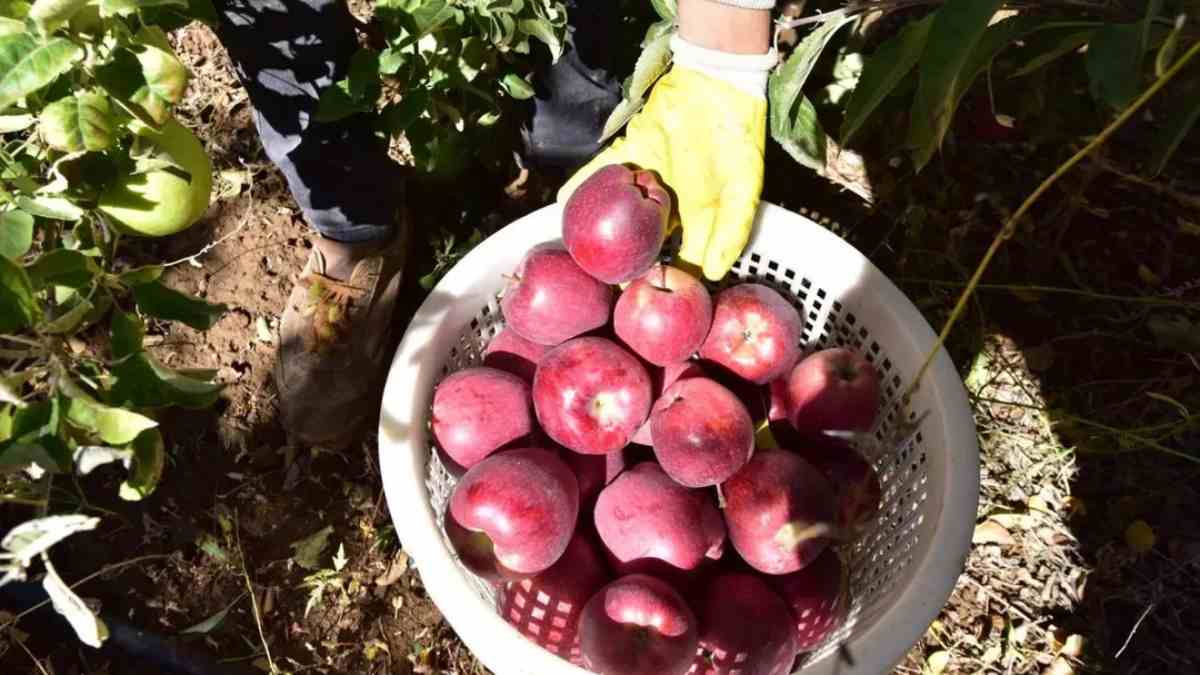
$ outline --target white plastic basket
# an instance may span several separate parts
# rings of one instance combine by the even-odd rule
[[[976,513],[979,477],[976,431],[962,382],[943,349],[905,411],[897,401],[935,341],[935,335],[913,304],[867,259],[840,238],[803,216],[765,202],[758,213],[751,241],[726,281],[751,280],[769,284],[794,299],[805,320],[804,347],[814,349],[837,344],[855,347],[872,359],[884,377],[884,400],[876,437],[885,440],[905,416],[919,425],[907,444],[871,456],[884,489],[879,514],[849,551],[851,605],[846,623],[800,668],[804,673],[881,675],[897,664],[941,610],[965,564]],[[393,360],[383,398],[379,441],[381,473],[392,518],[402,545],[414,561],[429,595],[469,649],[497,675],[583,675],[587,673],[527,640],[495,612],[496,595],[458,562],[441,529],[442,511],[454,481],[431,451],[428,420],[434,385],[449,372],[480,363],[482,349],[504,324],[497,301],[505,279],[531,245],[561,238],[561,209],[550,205],[515,222],[485,240],[448,272],[415,314]],[[853,666],[835,656],[839,644],[853,657]]]

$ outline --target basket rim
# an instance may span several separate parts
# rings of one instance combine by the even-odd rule
[[[464,257],[439,282],[413,316],[390,364],[381,407],[378,448],[381,476],[390,514],[403,548],[410,555],[433,602],[464,643],[485,666],[501,675],[512,673],[583,675],[590,672],[570,664],[526,639],[488,604],[467,581],[440,531],[425,481],[428,452],[425,416],[446,354],[428,351],[460,335],[463,326],[448,327],[443,319],[456,306],[476,298],[472,313],[486,302],[475,284],[479,269],[487,269],[488,254],[502,248],[523,251],[557,229],[561,207],[552,203],[501,228]],[[938,424],[948,450],[943,484],[927,488],[931,494],[941,494],[940,509],[925,516],[934,518],[933,539],[905,570],[910,582],[882,599],[891,606],[872,620],[858,625],[843,645],[854,658],[854,666],[829,656],[807,664],[803,672],[818,675],[848,674],[879,675],[894,667],[934,620],[949,597],[966,562],[978,502],[979,452],[973,417],[962,381],[945,349],[940,348],[919,393],[928,398],[927,407],[939,409]],[[871,315],[884,314],[907,348],[927,352],[937,338],[913,303],[861,253],[836,235],[805,216],[762,201],[750,245],[774,238],[775,221],[792,229],[786,236],[787,240],[813,239],[862,265],[861,273],[871,282]]]

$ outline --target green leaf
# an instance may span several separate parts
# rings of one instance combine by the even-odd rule
[[[379,62],[379,72],[384,75],[395,75],[404,65],[410,56],[406,51],[393,47],[387,47],[380,53]]]
[[[32,246],[34,226],[34,218],[29,214],[18,209],[13,209],[0,213],[0,256],[12,259],[17,259],[25,255]]]
[[[142,350],[145,327],[143,322],[136,314],[119,311],[115,311],[112,316],[111,325],[111,347],[114,360],[120,361]]]
[[[30,127],[37,121],[36,117],[30,114],[17,114],[15,115],[0,115],[0,134],[4,134],[18,132]]]
[[[662,20],[653,24],[648,28],[640,46],[644,49],[650,44],[662,36],[673,34],[675,30],[675,22],[672,20]]]
[[[1063,56],[1076,51],[1091,40],[1094,36],[1097,29],[1091,28],[1081,30],[1072,26],[1067,28],[1043,31],[1029,39],[1023,51],[1029,53],[1037,54],[1012,73],[1009,77],[1020,77],[1029,74]]]
[[[147,265],[128,270],[120,274],[118,278],[122,283],[130,286],[134,286],[151,282],[156,281],[162,276],[163,268],[161,265]]]
[[[1093,97],[1117,110],[1124,110],[1137,95],[1140,90],[1144,52],[1142,48],[1143,32],[1141,23],[1109,24],[1101,28],[1089,44],[1085,62]]]
[[[629,99],[622,99],[617,105],[611,113],[604,126],[599,142],[603,143],[621,130],[628,122],[641,108],[645,103],[644,99],[631,100]]]
[[[524,19],[517,25],[522,32],[536,38],[548,47],[553,62],[557,62],[564,50],[563,43],[559,33],[549,22],[543,19]]]
[[[191,409],[209,408],[218,398],[224,386],[212,381],[212,372],[201,373],[203,378],[172,369],[159,363],[153,356],[140,350],[112,367],[113,383],[108,397],[114,404],[132,406],[140,408],[156,408],[175,406]],[[114,356],[117,350],[116,345],[117,339],[114,333]]]
[[[162,6],[168,6],[184,8],[188,7],[188,0],[98,0],[102,16],[107,17],[116,15],[123,16],[131,15],[140,9]]]
[[[70,424],[91,434],[104,443],[119,445],[130,443],[142,432],[157,426],[157,422],[147,417],[132,411],[99,403],[76,385],[65,386],[61,380],[59,386],[67,400],[65,418]]]
[[[169,49],[164,49],[152,43],[157,42],[155,29],[144,28],[139,34],[139,39],[144,41],[134,53],[140,65],[145,84],[136,89],[129,98],[131,102],[142,107],[156,123],[163,124],[170,116],[171,107],[182,99],[186,89],[188,78],[188,71]]]
[[[881,45],[863,67],[862,73],[847,105],[841,130],[842,145],[847,144],[852,136],[858,131],[882,101],[886,99],[913,68],[924,49],[935,15],[931,14],[919,21],[907,24],[897,35]]]
[[[30,326],[34,323],[38,311],[31,282],[24,269],[6,257],[0,257],[0,333],[6,333]]]
[[[917,170],[923,168],[940,147],[960,101],[976,78],[988,68],[994,56],[1036,23],[1036,17],[1015,17],[987,27],[995,7],[983,14],[970,3],[961,0],[944,5],[935,19],[919,66],[921,73],[910,117],[908,142],[913,152],[913,161]],[[997,5],[993,0],[977,3],[983,5]]]
[[[82,8],[89,0],[35,0],[30,9],[28,15],[43,33],[51,33],[67,23],[73,14]]]
[[[115,143],[114,123],[108,96],[98,92],[81,92],[71,96],[55,101],[44,108],[39,119],[39,132],[49,147],[68,152],[104,150]]]
[[[677,15],[677,9],[676,0],[651,0],[651,4],[658,15],[661,19],[666,20],[674,21]]]
[[[519,100],[525,100],[531,98],[535,95],[535,90],[528,82],[519,75],[515,73],[508,73],[501,81],[501,85],[507,94],[514,99]]]
[[[35,288],[45,288],[51,286],[63,286],[77,289],[88,285],[100,272],[95,262],[79,251],[64,249],[55,249],[38,257],[26,270]]]
[[[1179,95],[1172,98],[1176,102],[1171,107],[1163,126],[1153,138],[1150,144],[1150,158],[1148,162],[1148,172],[1152,177],[1160,174],[1183,140],[1200,119],[1200,77],[1192,77],[1178,88]]]
[[[84,211],[67,199],[62,197],[39,196],[35,197],[21,196],[17,198],[17,205],[23,210],[34,215],[54,220],[77,221],[82,218]]]
[[[800,164],[816,171],[824,170],[826,161],[826,135],[819,121],[815,107],[806,96],[801,95],[796,115],[786,136],[774,135],[775,140]]]
[[[152,316],[166,320],[179,321],[197,330],[206,330],[214,324],[228,308],[222,304],[212,304],[167,287],[159,281],[133,286],[133,294],[139,310]]]
[[[72,456],[59,436],[61,418],[59,397],[53,396],[48,399],[32,403],[13,412],[8,439],[0,442],[0,467],[23,467],[33,463],[50,472],[61,472],[69,469]]]
[[[383,109],[382,118],[385,128],[392,134],[398,134],[403,132],[431,107],[431,99],[429,93],[424,90],[411,90],[406,92],[398,104],[390,104]]]
[[[11,34],[0,36],[0,111],[52,82],[83,56],[83,49],[65,38],[54,38],[41,42],[28,34]]]
[[[367,112],[372,110],[381,90],[380,71],[380,53],[369,49],[361,49],[354,54],[346,77],[322,90],[319,98],[316,119],[323,122],[330,122],[340,120],[360,112]]]
[[[631,100],[644,99],[646,94],[657,80],[668,70],[672,61],[672,53],[670,47],[670,33],[660,37],[643,49],[635,65],[625,97]]]
[[[1172,29],[1168,34],[1156,57],[1155,64],[1155,76],[1160,77],[1173,65],[1178,49],[1179,41],[1186,23],[1186,15],[1180,15],[1176,20]]]
[[[128,447],[133,453],[132,465],[128,477],[121,485],[118,493],[120,498],[127,501],[139,501],[151,495],[159,483],[165,464],[165,450],[162,435],[158,429],[148,429],[139,434]]]
[[[71,333],[83,324],[94,308],[93,302],[85,298],[80,297],[64,312],[55,316],[48,316],[39,328],[43,333],[58,335]]]
[[[841,10],[826,14],[827,19],[810,32],[795,48],[789,57],[770,77],[768,91],[771,136],[781,143],[791,142],[795,118],[804,86],[818,59],[829,41],[838,30],[856,17],[847,17]]]
[[[327,545],[329,536],[334,532],[332,526],[327,526],[313,534],[290,544],[290,548],[294,551],[293,560],[302,567],[310,571],[316,571],[320,566],[320,554]]]
[[[96,67],[95,71],[97,83],[109,94],[113,102],[130,115],[148,126],[156,128],[161,124],[139,103],[135,103],[132,99],[135,94],[142,92],[143,96],[148,87],[142,67],[136,54],[128,48],[123,47],[114,50],[107,61]]]

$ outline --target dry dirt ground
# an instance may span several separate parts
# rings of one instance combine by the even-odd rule
[[[1107,170],[1094,169],[1052,195],[1033,229],[1008,247],[949,345],[972,394],[983,454],[983,486],[974,548],[949,604],[898,673],[1200,673],[1200,500],[1197,464],[1166,453],[1199,446],[1200,377],[1196,277],[1200,277],[1197,186],[1185,180],[1140,186]],[[79,589],[106,610],[219,658],[233,672],[484,673],[441,618],[396,539],[383,499],[372,440],[344,454],[291,445],[278,423],[270,372],[275,359],[274,331],[284,299],[311,246],[310,234],[279,175],[260,152],[247,101],[210,31],[193,25],[175,36],[196,77],[180,118],[200,132],[219,172],[218,197],[204,221],[190,232],[134,252],[148,260],[181,261],[169,270],[169,283],[231,308],[208,334],[177,328],[157,331],[159,355],[172,365],[218,368],[228,392],[212,411],[172,413],[164,422],[172,450],[164,481],[152,499],[132,507],[109,499],[111,484],[72,489],[85,508],[104,517],[103,533],[70,543],[59,568],[69,581],[110,564],[114,570]],[[1000,219],[1037,181],[1024,167],[1049,161],[1010,148],[959,153],[883,212],[863,208],[857,200],[774,155],[766,197],[796,210],[815,209],[903,286],[938,327]],[[146,672],[118,652],[91,650],[43,635],[38,624],[25,622],[0,637],[0,673],[117,674]],[[499,182],[492,188],[494,209],[485,231],[538,204],[541,193],[508,202]],[[418,236],[430,239],[440,225],[470,220],[439,201],[421,214]],[[432,266],[428,247],[415,255],[405,292],[410,305],[422,296],[414,280]],[[1041,253],[1053,243],[1068,257],[1067,271]],[[1183,159],[1180,176],[1199,168]]]

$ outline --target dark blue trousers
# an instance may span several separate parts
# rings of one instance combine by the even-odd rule
[[[341,0],[215,0],[220,22],[217,31],[248,93],[265,153],[285,175],[289,188],[309,223],[323,236],[343,242],[382,241],[391,236],[404,191],[388,188],[402,179],[400,167],[387,156],[386,140],[374,133],[370,125],[355,117],[326,124],[313,119],[321,89],[345,77],[352,55],[357,49],[354,21]],[[571,8],[573,34],[566,54],[556,65],[544,64],[536,74],[538,95],[533,99],[524,136],[528,161],[567,170],[594,155],[603,122],[619,100],[619,85],[605,70],[603,36],[616,14],[604,11],[607,0],[577,0]]]

